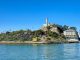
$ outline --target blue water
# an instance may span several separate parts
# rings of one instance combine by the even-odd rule
[[[0,60],[80,60],[80,44],[79,43],[76,43],[72,44],[37,44],[39,45],[35,44],[7,44],[9,45],[4,44],[0,44]]]

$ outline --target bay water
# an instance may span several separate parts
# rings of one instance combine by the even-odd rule
[[[80,44],[78,43],[73,43],[69,44],[0,44],[0,60],[80,60]]]

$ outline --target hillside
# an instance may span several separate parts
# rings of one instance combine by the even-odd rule
[[[63,31],[68,29],[68,26],[65,25],[63,26],[56,24],[54,25],[59,28],[60,28],[61,32],[60,30],[60,33],[58,33],[50,31],[50,28],[48,28],[48,31],[44,31],[40,29],[38,30],[33,31],[29,30],[22,30],[10,32],[8,31],[5,33],[1,33],[0,36],[0,41],[42,41],[42,40],[56,42],[65,42],[65,36],[61,33],[63,33]],[[75,27],[71,27],[73,29],[77,29]]]

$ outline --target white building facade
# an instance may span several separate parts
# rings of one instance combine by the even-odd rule
[[[66,30],[62,33],[65,35],[66,39],[66,40],[71,41],[78,41],[79,39],[79,37],[77,31],[76,31],[72,29],[67,29],[69,30]]]

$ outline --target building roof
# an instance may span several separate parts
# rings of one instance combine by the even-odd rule
[[[66,30],[63,32],[76,32],[76,30],[70,29]]]

